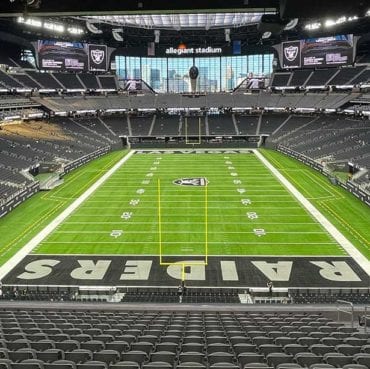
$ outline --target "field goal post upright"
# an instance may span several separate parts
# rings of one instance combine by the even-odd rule
[[[202,122],[202,116],[198,116],[198,121],[197,136],[190,136],[189,138],[188,129],[188,119],[189,117],[185,115],[184,117],[185,131],[185,143],[189,145],[199,145],[201,144],[201,140]]]
[[[162,224],[162,217],[161,194],[161,181],[158,177],[157,184],[157,199],[158,203],[157,207],[158,211],[158,229],[159,251],[159,256],[160,266],[164,266],[181,265],[181,280],[185,282],[185,268],[189,266],[208,266],[208,186],[207,182],[204,186],[204,227],[204,260],[195,261],[189,262],[167,262],[163,260],[164,253],[163,252]]]

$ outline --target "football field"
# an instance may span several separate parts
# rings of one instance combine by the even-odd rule
[[[344,251],[319,223],[309,214],[253,153],[248,152],[237,154],[141,154],[135,154],[118,170],[88,199],[34,250],[39,253],[64,254],[112,254],[183,255],[300,255],[344,255]]]
[[[209,151],[205,150],[151,151],[140,150],[132,153],[119,164],[88,194],[77,199],[78,204],[39,234],[39,241],[9,275],[9,283],[21,282],[50,284],[157,285],[174,285],[182,278],[201,286],[263,286],[269,279],[283,286],[319,286],[326,282],[330,286],[368,286],[369,278],[365,271],[367,259],[357,260],[340,232],[308,202],[306,194],[300,192],[260,153],[250,150]]]

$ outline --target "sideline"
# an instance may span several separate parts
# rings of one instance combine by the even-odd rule
[[[52,232],[69,216],[111,176],[136,152],[133,150],[126,155],[91,186],[59,215],[34,237],[21,249],[0,267],[0,280],[14,268],[21,261]]]
[[[326,230],[338,243],[357,263],[364,271],[370,277],[370,261],[347,239],[329,220],[296,189],[268,160],[256,149],[254,152],[256,156],[273,174],[288,190],[299,202]]]

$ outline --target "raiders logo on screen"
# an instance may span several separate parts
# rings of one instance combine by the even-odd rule
[[[105,51],[102,49],[91,49],[90,52],[91,57],[93,62],[98,65],[102,63],[105,59]]]
[[[299,49],[298,48],[297,46],[291,46],[284,48],[284,52],[285,56],[288,61],[293,61],[297,58]]]
[[[206,178],[200,177],[196,177],[198,178],[184,178],[178,179],[173,181],[173,183],[177,185],[188,186],[204,186],[208,185],[208,181]]]
[[[283,47],[282,64],[283,68],[299,68],[301,65],[301,42],[299,41],[289,41],[287,42],[283,42]]]

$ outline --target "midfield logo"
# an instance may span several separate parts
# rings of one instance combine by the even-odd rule
[[[177,185],[188,186],[204,186],[208,185],[208,181],[207,179],[202,177],[197,177],[199,178],[185,178],[174,180],[173,183]]]

